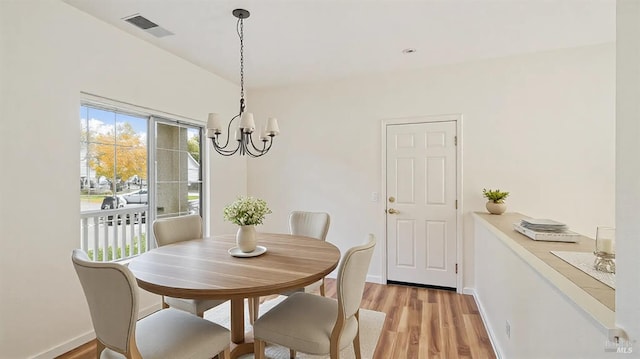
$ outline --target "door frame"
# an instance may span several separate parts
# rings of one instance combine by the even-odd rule
[[[383,195],[380,203],[381,211],[384,212],[387,207],[387,127],[391,125],[408,124],[432,123],[439,122],[455,122],[456,126],[457,145],[456,146],[456,196],[458,203],[456,211],[456,262],[458,265],[456,277],[456,290],[459,294],[463,292],[464,275],[463,226],[463,199],[462,162],[463,156],[462,125],[463,115],[461,113],[457,114],[427,115],[401,118],[385,119],[381,121],[382,145],[382,165],[381,169],[382,183],[382,191]],[[387,282],[388,276],[387,247],[388,243],[387,232],[387,218],[385,211],[384,230],[384,245],[380,246],[381,252],[381,260],[382,270],[381,277],[383,285]]]

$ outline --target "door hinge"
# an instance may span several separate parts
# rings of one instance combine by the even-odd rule
[[[454,136],[454,145],[457,146],[457,136]]]
[[[455,209],[458,209],[458,200],[455,200]]]
[[[456,262],[455,267],[455,273],[458,274],[458,265]]]

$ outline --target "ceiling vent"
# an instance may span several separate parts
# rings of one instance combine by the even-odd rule
[[[171,35],[175,35],[174,34],[139,14],[136,14],[123,18],[123,20],[133,25],[154,36],[159,38]]]

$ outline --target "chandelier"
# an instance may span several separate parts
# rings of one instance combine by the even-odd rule
[[[237,153],[242,156],[246,154],[252,157],[258,157],[262,156],[268,152],[272,145],[274,137],[279,134],[279,130],[277,119],[273,118],[268,118],[266,124],[259,133],[259,143],[257,140],[257,147],[254,142],[253,133],[256,132],[256,125],[252,113],[245,112],[244,87],[244,39],[243,24],[244,20],[250,16],[250,12],[243,9],[236,9],[231,13],[238,19],[236,28],[240,41],[240,84],[241,84],[239,113],[230,120],[227,127],[226,138],[225,144],[221,146],[220,135],[222,132],[222,121],[220,115],[213,113],[209,113],[207,125],[207,137],[211,138],[214,149],[222,155],[227,156],[233,155]],[[232,124],[236,118],[240,118],[239,124],[235,130],[235,146],[230,143]]]

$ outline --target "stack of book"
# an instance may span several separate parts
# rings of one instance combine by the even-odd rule
[[[543,241],[568,242],[578,242],[580,237],[578,233],[573,232],[569,230],[567,225],[565,224],[548,219],[524,219],[519,223],[514,223],[513,226],[516,231],[534,240]]]

